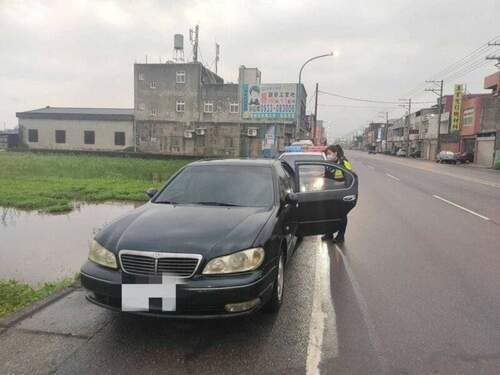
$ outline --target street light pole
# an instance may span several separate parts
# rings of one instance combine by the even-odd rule
[[[321,58],[331,56],[333,56],[333,52],[329,52],[331,53],[315,56],[305,61],[301,67],[299,71],[299,79],[297,92],[296,99],[296,139],[299,131],[299,99],[300,95],[299,91],[301,90],[301,80],[302,72],[305,66],[312,61]]]
[[[439,96],[438,106],[439,106],[438,116],[437,137],[436,151],[436,155],[440,152],[441,146],[440,128],[441,126],[442,105],[443,99],[443,86],[444,80],[439,80],[441,81],[427,81],[425,82],[433,83],[437,85],[439,85],[439,90],[435,88],[433,89],[427,89],[424,91],[429,91],[434,93]]]

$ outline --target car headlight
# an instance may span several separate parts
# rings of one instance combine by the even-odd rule
[[[222,274],[242,272],[254,270],[262,264],[264,257],[264,248],[253,248],[251,249],[244,250],[233,254],[212,259],[208,262],[203,271],[203,274]]]
[[[107,267],[116,269],[118,268],[116,260],[116,256],[111,252],[98,243],[97,241],[93,240],[89,252],[89,260],[90,260],[100,265]]]

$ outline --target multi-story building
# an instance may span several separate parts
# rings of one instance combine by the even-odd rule
[[[260,71],[256,68],[240,67],[238,84],[224,83],[223,79],[199,63],[151,64],[134,64],[134,98],[138,148],[140,151],[179,155],[230,156],[258,157],[263,155],[270,156],[284,149],[299,133],[298,129],[305,130],[305,89],[295,83],[287,84],[262,84]],[[297,113],[297,103],[302,110]],[[297,128],[297,120],[301,126]]]
[[[483,98],[481,112],[479,118],[479,127],[476,140],[476,163],[490,167],[500,163],[500,76],[500,71],[486,77],[484,81],[484,88],[493,90],[489,97]]]
[[[306,92],[304,86],[293,83],[261,83],[262,73],[256,68],[248,68],[240,65],[239,72],[239,83],[241,118],[241,156],[257,157],[262,155],[269,156],[284,150],[285,145],[289,145],[294,139],[308,139],[312,138],[310,123],[306,116]]]
[[[44,149],[110,151],[134,151],[172,155],[227,157],[251,157],[272,156],[281,151],[295,139],[307,139],[312,135],[305,119],[306,97],[304,86],[293,83],[261,83],[261,72],[256,68],[240,67],[238,83],[225,83],[222,78],[198,62],[172,63],[134,64],[134,109],[82,108],[47,108],[17,113],[21,142],[31,148]]]
[[[177,155],[232,156],[239,156],[239,113],[238,84],[225,84],[223,79],[197,62],[192,63],[142,64],[134,64],[134,109],[137,132],[137,146],[139,151]]]

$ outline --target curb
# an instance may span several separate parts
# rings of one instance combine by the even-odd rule
[[[19,322],[31,316],[51,304],[56,302],[66,296],[78,289],[79,289],[78,284],[62,289],[58,291],[44,299],[35,302],[27,306],[21,310],[15,313],[7,318],[0,320],[0,330],[0,335]],[[3,332],[2,329],[6,329]]]

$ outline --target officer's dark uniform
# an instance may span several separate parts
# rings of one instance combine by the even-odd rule
[[[331,180],[334,184],[345,181],[344,173],[340,170],[331,168],[331,169],[327,168],[325,171],[325,177]],[[336,228],[338,231],[336,238],[339,242],[343,241],[347,225],[347,216],[343,216],[339,222]],[[352,166],[350,162],[346,159],[342,159],[341,161],[336,164],[348,170],[352,170]],[[329,239],[333,238],[333,233],[328,233],[322,238]]]

